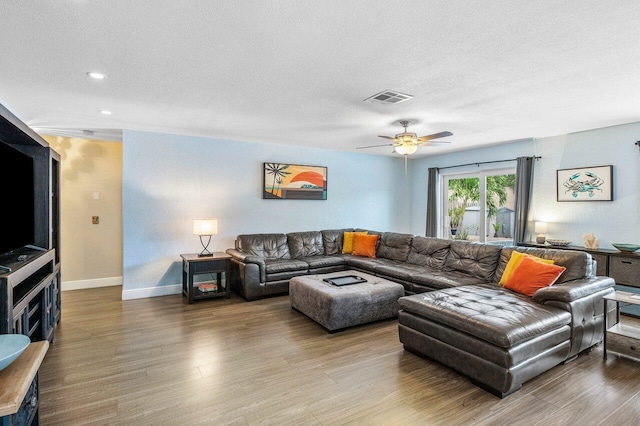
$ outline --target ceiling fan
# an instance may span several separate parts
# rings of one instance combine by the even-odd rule
[[[420,146],[445,144],[452,143],[448,141],[429,142],[435,139],[451,136],[453,135],[450,131],[445,131],[433,134],[418,137],[416,133],[408,132],[407,127],[412,123],[408,120],[400,120],[399,123],[404,129],[404,131],[395,135],[394,137],[381,135],[379,137],[393,141],[393,143],[357,147],[356,149],[362,149],[386,146],[393,146],[396,153],[404,155],[405,159],[405,174],[406,176],[407,160],[407,156],[416,152],[417,148]]]

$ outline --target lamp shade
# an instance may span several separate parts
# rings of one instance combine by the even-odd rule
[[[415,153],[418,147],[415,145],[406,144],[402,145],[399,145],[394,148],[397,153],[400,154],[405,155],[409,155]]]
[[[193,235],[201,235],[208,236],[217,234],[217,219],[193,219]]]
[[[534,232],[540,234],[546,234],[547,232],[547,223],[545,222],[538,221],[534,223]]]

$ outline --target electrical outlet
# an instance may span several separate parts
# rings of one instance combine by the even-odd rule
[[[92,224],[99,224],[99,216],[92,216]]]

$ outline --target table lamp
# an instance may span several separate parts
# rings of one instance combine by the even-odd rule
[[[211,236],[217,233],[217,219],[193,219],[193,234],[200,236],[200,241],[203,248],[202,252],[198,256],[202,257],[207,256],[211,256],[214,254],[207,249],[207,248],[211,240]],[[209,236],[207,243],[206,242],[206,246],[203,241],[203,236]]]
[[[548,233],[547,232],[547,223],[545,222],[537,221],[534,225],[534,232],[537,234],[536,239],[536,243],[540,244],[544,244],[546,240],[546,236],[544,234]]]

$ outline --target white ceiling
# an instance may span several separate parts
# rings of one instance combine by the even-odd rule
[[[0,8],[0,101],[35,129],[95,130],[100,135],[119,134],[120,128],[353,151],[359,146],[385,143],[376,135],[392,135],[402,130],[395,122],[401,118],[419,121],[408,129],[422,135],[448,130],[454,133],[448,146],[421,147],[416,155],[426,155],[527,138],[549,136],[631,122],[640,121],[640,1],[565,0],[505,1],[276,0],[272,1],[192,0],[71,0],[61,1],[5,0]],[[388,88],[415,96],[412,100],[395,106],[362,102],[366,98]],[[86,73],[99,70],[109,77],[103,81],[91,80]],[[390,156],[390,147],[356,151]],[[105,108],[114,113],[107,117],[98,112]]]

